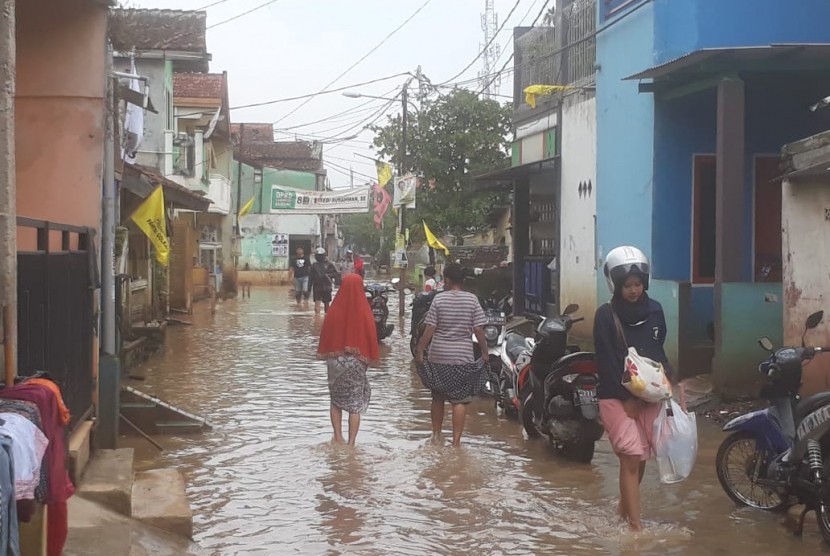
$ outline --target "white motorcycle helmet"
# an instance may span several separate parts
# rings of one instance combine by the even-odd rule
[[[644,290],[648,290],[650,271],[650,263],[648,257],[638,248],[631,246],[622,246],[612,249],[607,255],[604,266],[604,272],[610,292],[614,294],[618,285],[622,285],[626,278],[634,272],[641,277],[643,281]]]
[[[315,254],[318,255],[326,255],[326,251],[324,248],[320,247],[319,246],[316,250]]]

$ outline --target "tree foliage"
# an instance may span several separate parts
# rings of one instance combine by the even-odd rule
[[[378,260],[380,264],[389,264],[389,251],[393,249],[397,224],[397,220],[390,207],[383,219],[383,226],[381,230],[376,229],[373,219],[374,212],[344,215],[340,217],[339,228],[342,233],[346,243],[360,253],[370,254]]]
[[[475,93],[460,89],[454,90],[422,104],[420,111],[409,114],[406,161],[407,167],[421,178],[417,194],[417,210],[408,210],[407,219],[412,238],[423,239],[422,219],[426,220],[432,230],[437,234],[450,233],[459,238],[466,234],[481,232],[488,227],[488,217],[493,207],[505,204],[507,195],[506,191],[484,191],[474,188],[474,176],[507,165],[512,109],[493,100],[479,98]],[[401,115],[389,118],[385,126],[373,128],[376,133],[374,144],[382,158],[400,163],[401,127]]]

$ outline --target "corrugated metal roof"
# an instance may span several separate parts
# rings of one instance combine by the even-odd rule
[[[623,80],[652,79],[656,80],[680,74],[691,74],[710,75],[728,70],[737,71],[760,62],[786,62],[789,66],[802,68],[806,65],[815,64],[816,69],[827,68],[830,64],[830,44],[774,44],[763,46],[732,47],[724,48],[710,48],[697,50],[629,76]]]

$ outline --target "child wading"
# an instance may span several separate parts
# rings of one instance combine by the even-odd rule
[[[666,334],[666,325],[662,305],[647,296],[650,272],[649,260],[644,253],[635,247],[624,246],[613,249],[606,258],[604,271],[612,297],[611,302],[600,306],[596,312],[593,332],[600,380],[598,387],[601,419],[613,449],[620,462],[620,500],[618,511],[620,517],[627,521],[632,530],[641,530],[639,486],[645,469],[645,463],[651,456],[652,449],[653,423],[664,404],[649,404],[633,396],[622,384],[622,379],[627,346],[634,347],[640,355],[661,363],[672,379],[671,371],[663,346]],[[614,318],[615,314],[619,319],[625,340],[624,344]]]

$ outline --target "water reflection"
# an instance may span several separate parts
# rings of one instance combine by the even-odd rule
[[[517,422],[496,417],[492,402],[481,400],[470,405],[464,447],[460,450],[430,444],[429,395],[411,365],[407,335],[401,335],[396,303],[389,303],[397,331],[382,346],[380,367],[368,370],[374,394],[354,450],[331,446],[325,364],[314,356],[323,315],[315,315],[312,307],[294,307],[284,289],[253,289],[251,299],[230,300],[220,305],[212,318],[205,304],[197,305],[193,325],[170,328],[165,353],[145,364],[147,381],[134,384],[175,404],[209,416],[217,428],[201,436],[164,438],[166,451],[159,454],[150,449],[139,453],[140,466],[173,466],[185,472],[195,520],[196,540],[216,555],[281,554],[543,554],[687,555],[829,553],[822,545],[814,520],[809,520],[802,540],[792,537],[781,516],[733,507],[716,483],[713,461],[721,433],[701,420],[700,460],[691,478],[680,485],[660,485],[650,465],[643,487],[644,515],[648,530],[642,535],[629,535],[614,517],[617,492],[617,464],[607,443],[600,442],[592,465],[574,465],[555,456],[544,441],[526,441]]]

